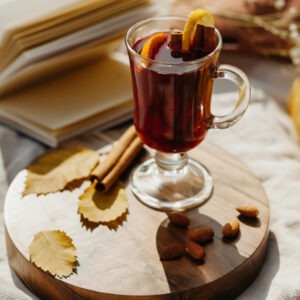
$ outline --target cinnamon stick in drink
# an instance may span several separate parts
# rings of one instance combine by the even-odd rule
[[[139,137],[136,134],[134,126],[132,125],[124,133],[113,147],[111,151],[107,156],[104,161],[99,164],[92,172],[90,176],[91,181],[97,180],[97,188],[104,191],[108,190],[121,174],[129,165],[133,160],[138,153],[142,148],[143,144]]]
[[[205,27],[204,25],[198,24],[197,23],[194,38],[193,44],[193,48],[198,50],[203,49],[203,38]]]
[[[215,31],[214,27],[210,27],[199,24],[197,24],[193,41],[192,46],[195,50],[201,50],[206,54],[208,54],[214,50],[215,46]]]
[[[204,29],[203,36],[203,40],[204,52],[207,54],[211,52],[215,49],[216,45],[215,44],[215,31],[214,27],[205,27]]]
[[[169,48],[173,50],[181,50],[182,48],[182,32],[173,31],[175,32],[171,32],[170,37]]]

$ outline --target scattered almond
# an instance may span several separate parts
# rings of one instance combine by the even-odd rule
[[[251,218],[256,218],[258,216],[259,212],[258,208],[254,207],[256,206],[247,205],[244,205],[236,207],[236,210],[243,216]]]
[[[193,259],[198,260],[202,260],[205,255],[205,251],[202,246],[192,241],[188,241],[185,246],[186,253],[187,252]]]
[[[172,260],[181,257],[184,253],[185,249],[184,248],[180,243],[175,242],[173,243],[172,243],[167,246],[160,251],[159,254],[161,260]]]
[[[240,225],[238,221],[239,220],[233,220],[227,223],[223,226],[222,231],[223,236],[229,238],[233,238],[237,236],[239,232]]]
[[[207,226],[208,227],[202,227],[191,230],[189,234],[190,239],[195,242],[200,243],[204,243],[212,240],[214,235],[214,230],[213,232],[212,228]]]
[[[185,228],[189,226],[190,224],[190,220],[187,216],[182,213],[178,212],[170,212],[168,215],[168,217],[171,223],[174,225],[181,227],[185,227]]]

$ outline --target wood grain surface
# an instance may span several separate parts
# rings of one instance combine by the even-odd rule
[[[214,145],[205,142],[198,148],[190,152],[190,156],[204,164],[211,172],[214,182],[213,196],[204,204],[185,213],[191,218],[191,229],[200,226],[211,226],[215,233],[214,241],[204,245],[206,253],[204,262],[199,263],[185,256],[173,261],[160,261],[158,253],[159,249],[173,241],[184,242],[187,238],[188,229],[181,229],[169,224],[166,214],[146,207],[134,197],[127,186],[127,192],[129,200],[129,213],[123,223],[116,229],[110,229],[106,226],[102,225],[92,227],[82,221],[78,212],[78,198],[84,188],[84,184],[78,189],[41,196],[29,195],[21,197],[27,170],[21,171],[10,185],[5,202],[4,217],[6,229],[8,255],[11,266],[27,287],[43,299],[230,299],[243,291],[253,280],[263,264],[266,249],[269,221],[269,208],[267,198],[260,182],[243,163]],[[56,278],[42,271],[30,263],[28,249],[34,235],[42,230],[57,230],[64,230],[73,240],[77,248],[78,266],[75,273],[64,279]],[[230,241],[222,239],[222,225],[235,218],[239,218],[241,224],[239,237]],[[239,217],[235,207],[243,204],[251,204],[257,206],[260,212],[258,219],[250,221]]]

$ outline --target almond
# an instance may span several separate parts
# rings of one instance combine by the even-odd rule
[[[195,242],[200,243],[204,243],[212,240],[214,235],[212,228],[207,226],[208,227],[202,227],[191,230],[189,234],[190,239]]]
[[[222,233],[224,237],[229,238],[233,238],[237,236],[239,232],[240,225],[238,221],[239,220],[232,220],[224,225],[222,229]]]
[[[185,246],[185,249],[188,254],[194,259],[199,260],[203,259],[203,258],[205,255],[205,251],[202,246],[192,241],[188,241]]]
[[[256,218],[258,216],[259,212],[258,208],[254,207],[256,206],[247,205],[244,205],[236,207],[236,210],[243,216],[251,218]]]
[[[160,251],[159,250],[159,255],[161,260],[172,260],[178,258],[182,256],[185,250],[183,246],[180,243],[174,242],[165,247]]]
[[[188,227],[190,224],[190,220],[187,216],[182,213],[178,212],[172,212],[168,214],[168,217],[171,223],[174,225],[181,227]]]

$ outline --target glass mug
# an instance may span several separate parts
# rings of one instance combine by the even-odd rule
[[[133,91],[134,105],[133,117],[137,133],[145,144],[156,151],[154,158],[150,158],[136,168],[131,175],[130,182],[133,193],[146,205],[159,210],[184,210],[200,205],[211,196],[213,188],[213,181],[208,169],[197,161],[188,158],[187,152],[201,143],[205,137],[209,129],[214,128],[222,129],[227,128],[239,120],[248,107],[250,96],[250,85],[246,75],[236,67],[228,65],[219,65],[219,56],[222,46],[222,38],[219,31],[215,29],[216,46],[212,52],[205,56],[194,60],[178,62],[166,62],[142,57],[135,49],[137,42],[155,33],[160,32],[182,31],[186,21],[185,17],[169,16],[151,18],[140,22],[132,26],[128,31],[125,40],[130,62]],[[226,79],[236,84],[239,89],[239,96],[233,111],[224,116],[214,116],[211,111],[211,99],[214,79]]]

